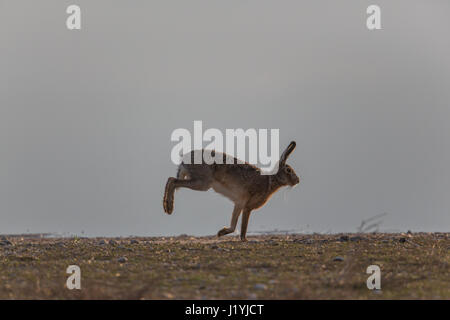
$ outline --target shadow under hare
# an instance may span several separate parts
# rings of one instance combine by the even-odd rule
[[[218,231],[218,237],[234,232],[240,215],[242,212],[241,231],[240,237],[242,241],[246,241],[246,234],[250,213],[254,210],[262,207],[277,190],[284,186],[294,186],[299,183],[300,179],[292,168],[285,162],[297,145],[293,140],[282,154],[279,161],[278,172],[272,175],[262,175],[260,169],[248,163],[240,161],[225,154],[209,151],[214,157],[223,156],[223,164],[212,163],[208,165],[203,159],[203,154],[205,150],[192,151],[184,156],[192,157],[189,165],[183,161],[178,167],[177,178],[169,177],[166,184],[163,202],[164,211],[170,215],[173,211],[175,190],[179,188],[187,188],[199,191],[206,191],[211,188],[218,193],[223,195],[235,203],[231,219],[230,227],[225,227]],[[202,164],[192,164],[196,152],[200,152],[202,157]],[[226,161],[227,158],[232,160],[232,162]]]

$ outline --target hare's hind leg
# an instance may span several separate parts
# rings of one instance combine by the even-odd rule
[[[199,191],[207,191],[210,187],[210,182],[205,179],[178,179],[170,177],[166,184],[163,203],[164,210],[167,214],[171,214],[173,211],[174,193],[177,188],[183,187]]]
[[[172,177],[169,177],[166,184],[163,202],[164,211],[168,214],[171,214],[173,211],[174,193],[175,191],[174,182],[176,179]]]
[[[232,233],[234,232],[236,227],[239,216],[241,214],[242,208],[241,206],[235,204],[234,209],[232,215],[230,226],[229,228],[225,227],[220,230],[219,231],[217,235],[219,237],[220,237],[227,234]]]
[[[241,241],[247,241],[246,236],[247,228],[250,215],[251,211],[251,209],[244,208],[246,209],[243,210],[243,214],[241,222],[241,233],[240,235]]]

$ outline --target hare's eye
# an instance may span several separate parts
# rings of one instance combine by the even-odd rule
[[[286,167],[286,172],[291,173],[291,169],[288,167],[287,169]]]

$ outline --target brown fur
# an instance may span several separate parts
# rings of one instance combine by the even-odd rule
[[[248,163],[239,163],[237,158],[233,158],[233,164],[226,164],[225,158],[230,157],[223,153],[224,164],[208,164],[204,163],[200,164],[187,164],[183,162],[179,165],[177,178],[169,177],[165,188],[163,204],[164,210],[167,214],[173,213],[174,194],[176,189],[184,187],[200,191],[206,191],[212,188],[217,192],[227,197],[235,204],[232,216],[230,227],[225,227],[218,232],[218,237],[234,232],[240,214],[243,213],[241,224],[241,240],[245,241],[248,222],[251,211],[262,207],[277,190],[284,186],[293,186],[299,183],[299,178],[291,167],[285,163],[287,158],[294,149],[296,145],[293,140],[283,153],[280,159],[278,172],[273,175],[262,175],[260,169]],[[195,151],[191,151],[190,156],[193,163]],[[205,150],[201,150],[202,155]]]

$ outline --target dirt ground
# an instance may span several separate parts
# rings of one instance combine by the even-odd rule
[[[366,233],[360,234],[269,235],[249,236],[249,242],[241,243],[236,236],[227,236],[222,238],[181,236],[168,238],[33,238],[17,236],[0,237],[0,299],[417,299],[450,299],[450,233],[411,233],[403,234]],[[381,270],[381,290],[368,290],[366,283],[368,276],[366,270],[369,265],[378,265]],[[81,271],[81,289],[69,290],[65,284],[70,275],[65,272],[69,265],[78,265]]]

